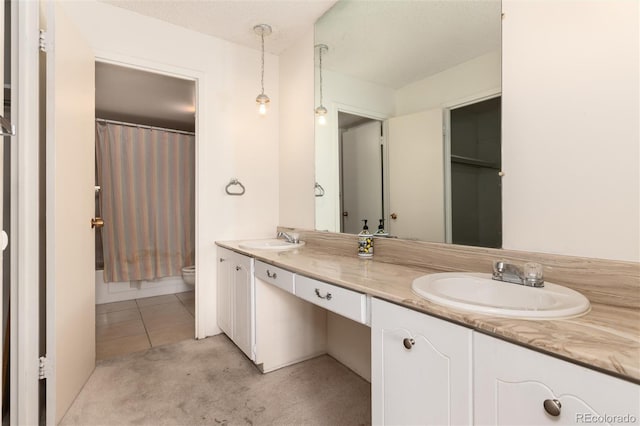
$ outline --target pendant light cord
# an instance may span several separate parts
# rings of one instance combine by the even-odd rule
[[[322,63],[322,45],[319,49],[319,73],[320,93],[320,106],[324,105],[323,104],[323,84]]]
[[[261,33],[261,94],[264,95],[264,70],[265,66],[264,57],[264,30],[262,30]]]

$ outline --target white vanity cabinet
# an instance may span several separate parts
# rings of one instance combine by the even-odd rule
[[[450,424],[467,425],[472,424],[472,330],[377,299],[372,299],[372,421],[374,425],[446,425]]]
[[[254,361],[260,370],[265,373],[326,353],[326,312],[319,308],[300,299],[294,295],[294,273],[258,260],[255,263],[255,318],[256,322],[255,331],[256,341]]]
[[[251,360],[255,360],[254,347],[254,299],[254,259],[218,246],[217,251],[218,262],[217,283],[217,317],[218,325],[225,333]]]
[[[621,423],[636,424],[640,419],[640,386],[629,382],[479,333],[474,333],[474,420],[477,425],[491,424],[496,425],[607,424]]]

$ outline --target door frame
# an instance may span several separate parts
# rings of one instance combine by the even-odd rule
[[[144,71],[195,82],[195,91],[196,95],[195,104],[195,171],[195,245],[196,251],[195,265],[201,264],[205,261],[199,249],[200,245],[199,226],[200,221],[199,208],[199,193],[200,189],[199,170],[199,148],[202,137],[202,128],[200,124],[205,116],[203,112],[204,104],[202,95],[205,91],[205,76],[203,72],[195,70],[152,61],[143,58],[127,56],[114,52],[94,49],[95,61]],[[200,294],[204,294],[199,283],[199,275],[196,270],[195,295],[195,323],[194,338],[199,339],[205,338],[205,323]]]
[[[341,221],[340,226],[341,232],[345,233],[345,216],[343,215],[346,210],[345,205],[345,177],[344,158],[345,143],[344,140],[344,133],[356,128],[373,123],[378,123],[380,134],[384,135],[383,125],[383,121],[373,119],[369,119],[369,121],[361,123],[355,126],[350,127],[341,132],[339,128],[339,182],[340,186],[339,201],[339,205],[341,213],[340,217]],[[388,168],[384,156],[386,152],[384,148],[379,160],[383,163],[380,165],[381,177],[382,181],[387,176],[385,172]],[[381,184],[381,203],[382,215],[386,210],[384,203],[387,201],[384,192],[386,188],[383,181]],[[382,136],[378,134],[376,142],[377,146],[376,148],[379,152],[382,142]],[[371,228],[375,230],[377,225],[376,219],[369,218]],[[359,116],[363,118],[369,118],[367,117]],[[359,218],[356,223],[359,223]]]
[[[360,116],[381,122],[383,135],[382,142],[385,147],[383,158],[384,164],[388,166],[388,150],[387,129],[386,124],[389,117],[382,113],[346,104],[335,102],[330,103],[330,122],[335,124],[332,137],[333,157],[332,163],[337,165],[335,172],[335,179],[333,183],[333,193],[338,194],[338,201],[336,204],[335,218],[336,232],[339,232],[342,227],[342,175],[341,152],[341,138],[340,129],[338,123],[339,112]],[[384,194],[384,211],[388,214],[388,199],[388,172],[383,175]],[[385,223],[388,223],[388,217],[385,217]]]
[[[40,222],[39,217],[40,205],[40,115],[39,104],[40,96],[39,59],[40,2],[13,2],[12,17],[12,70],[12,117],[17,129],[11,156],[12,167],[11,186],[12,207],[11,220],[12,240],[9,245],[12,252],[11,277],[11,320],[10,417],[10,424],[39,424],[39,386],[40,326],[39,300],[40,296]]]
[[[444,178],[445,232],[445,243],[452,243],[452,210],[451,187],[451,112],[452,110],[501,96],[502,92],[501,88],[496,88],[443,104],[443,130],[444,156],[443,160],[444,164]]]

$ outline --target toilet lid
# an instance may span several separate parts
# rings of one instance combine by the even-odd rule
[[[182,271],[185,272],[195,272],[196,266],[195,268],[195,264],[194,266],[187,266],[182,268]]]

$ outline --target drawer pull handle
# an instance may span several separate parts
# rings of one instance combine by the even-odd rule
[[[267,276],[270,278],[276,279],[277,277],[277,273],[275,272],[271,273],[268,269],[266,272],[267,272]]]
[[[561,413],[561,403],[559,400],[555,399],[546,399],[543,404],[543,406],[546,412],[550,415],[556,417],[554,416],[559,416]]]
[[[403,340],[403,344],[406,349],[411,350],[412,348],[415,344],[415,340],[412,338],[404,338]]]
[[[323,297],[320,293],[320,291],[317,287],[315,290],[315,292],[316,296],[322,299],[331,300],[332,298],[332,297],[331,293],[326,292],[328,293],[324,296]]]

